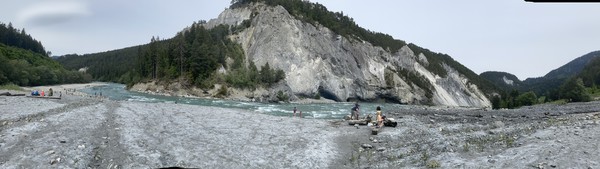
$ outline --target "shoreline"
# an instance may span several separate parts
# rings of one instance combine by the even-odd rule
[[[39,86],[25,87],[21,87],[21,89],[25,90],[26,95],[30,95],[32,90],[45,91],[46,93],[51,89],[52,89],[55,96],[57,96],[61,94],[69,95],[84,96],[89,96],[85,93],[78,91],[85,88],[89,88],[99,86],[107,85],[107,83],[103,82],[91,82],[91,83],[69,84],[62,84],[46,86]]]
[[[219,87],[217,85],[214,89],[208,90],[206,93],[202,90],[196,88],[186,89],[177,88],[177,90],[171,90],[163,85],[155,84],[158,83],[153,81],[151,82],[143,83],[139,83],[126,90],[131,91],[154,95],[165,96],[192,98],[215,99],[219,99],[237,101],[251,102],[270,103],[270,102],[261,101],[257,99],[247,97],[249,91],[240,90],[231,88],[229,92],[230,92],[230,96],[222,98],[218,97],[213,97],[211,93],[215,93]],[[336,103],[341,103],[333,100],[325,99],[318,99],[320,100],[309,98],[299,98],[293,101],[289,101],[289,103],[305,104]],[[174,83],[173,86],[182,87],[178,83]],[[257,89],[258,92],[265,92],[261,90],[262,89]]]

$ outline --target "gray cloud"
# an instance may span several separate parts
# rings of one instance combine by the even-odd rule
[[[60,1],[42,1],[34,4],[25,8],[18,13],[17,17],[17,21],[25,25],[36,26],[46,26],[56,24],[64,23],[77,18],[87,16],[92,14],[88,7],[84,1],[58,0]]]

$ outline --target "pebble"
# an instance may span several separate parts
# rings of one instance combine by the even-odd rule
[[[373,146],[369,144],[362,144],[361,147],[364,148],[373,148]]]
[[[53,165],[60,162],[61,160],[60,156],[59,158],[53,159],[50,161],[50,164]]]
[[[79,145],[78,148],[80,149],[84,149],[85,147],[85,145]]]
[[[55,153],[55,151],[51,150],[48,151],[44,153],[43,154],[47,156]]]
[[[378,150],[376,151],[385,151],[385,147],[380,147],[376,149]]]

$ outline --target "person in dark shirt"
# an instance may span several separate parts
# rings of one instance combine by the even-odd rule
[[[351,109],[352,113],[351,115],[353,120],[359,120],[359,111],[360,107],[359,109],[360,105],[357,103],[355,103],[355,106]]]

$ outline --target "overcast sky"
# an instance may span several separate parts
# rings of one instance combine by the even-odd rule
[[[600,50],[600,3],[551,3],[539,4],[516,0],[387,0],[370,1],[364,0],[310,0],[322,4],[332,11],[341,11],[354,19],[356,23],[367,29],[392,35],[395,39],[400,39],[440,53],[446,53],[476,73],[492,70],[513,73],[523,80],[528,77],[537,77],[542,76],[576,58],[595,50]],[[195,21],[212,19],[229,6],[230,0],[38,0],[2,0],[0,8],[0,21],[4,23],[12,22],[16,28],[23,28],[55,55],[94,53],[148,43],[153,35],[169,39],[178,32]]]

